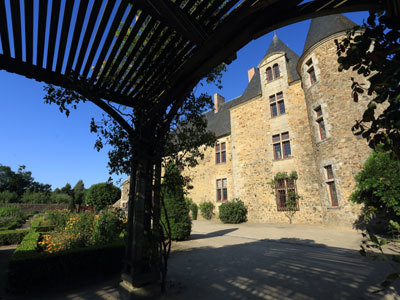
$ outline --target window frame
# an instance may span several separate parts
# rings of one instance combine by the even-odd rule
[[[325,165],[324,168],[324,174],[326,178],[325,182],[327,187],[330,206],[333,207],[339,207],[339,198],[336,183],[336,178],[333,171],[333,167],[330,163],[330,165]]]
[[[215,164],[219,164],[226,163],[226,142],[222,142],[220,143],[216,143],[215,148]]]
[[[292,150],[290,144],[290,138],[289,131],[281,133],[277,134],[276,134],[272,136],[273,151],[274,155],[274,159],[275,161],[292,158],[293,156],[292,154]],[[279,144],[279,150],[281,156],[279,159],[277,156],[277,152],[274,150],[277,149]],[[288,156],[286,150],[285,145],[288,144],[290,152]],[[285,136],[287,133],[287,138],[284,138],[284,134]]]
[[[219,178],[221,179],[216,179],[216,202],[223,202],[228,201],[227,181],[227,178]],[[220,186],[219,184],[220,182]]]
[[[297,188],[296,179],[285,178],[284,179],[280,179],[275,182],[275,190],[277,209],[279,211],[288,211],[288,208],[286,204],[289,196],[289,191],[293,190],[295,195],[297,195]],[[299,203],[297,198],[296,201],[296,211],[299,211]],[[284,203],[286,205],[282,205],[282,199],[281,195],[283,194],[285,198]]]
[[[271,67],[267,67],[269,68],[266,68],[266,78],[267,82],[272,82],[270,81],[274,80],[273,72]]]
[[[314,67],[312,58],[311,58],[305,63],[307,67],[306,72],[308,73],[309,77],[310,86],[314,85],[317,81],[318,81],[316,76],[315,69]]]
[[[272,71],[274,79],[277,79],[281,77],[281,73],[280,70],[279,65],[280,64],[276,63],[272,66]]]
[[[327,132],[323,115],[322,107],[320,106],[319,106],[314,109],[315,115],[315,120],[318,126],[319,136],[320,141],[326,140],[327,138]]]
[[[282,91],[275,94],[269,96],[270,108],[271,118],[274,118],[284,114],[286,114],[286,106],[285,106],[283,93]],[[275,107],[276,113],[276,115],[273,114],[273,107]],[[283,111],[282,113],[281,105],[279,104],[283,104]]]

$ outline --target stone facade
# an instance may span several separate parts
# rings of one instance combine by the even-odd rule
[[[228,101],[219,95],[214,97],[216,110],[205,113],[209,123],[209,129],[217,135],[219,148],[224,142],[226,159],[218,162],[216,156],[218,148],[208,148],[204,150],[204,157],[195,168],[184,170],[184,175],[191,176],[193,189],[189,190],[189,197],[198,204],[207,201],[213,202],[217,207],[225,200],[223,195],[218,199],[217,185],[224,180],[227,190],[227,199],[240,198],[248,208],[248,220],[252,222],[275,223],[288,223],[288,215],[281,205],[275,189],[270,183],[277,173],[297,171],[298,177],[294,184],[298,195],[298,209],[293,218],[293,223],[322,224],[338,226],[350,226],[359,215],[360,207],[348,200],[355,183],[354,176],[360,170],[370,151],[365,141],[354,136],[350,128],[361,115],[367,102],[365,98],[358,103],[354,103],[351,97],[350,78],[358,76],[350,71],[338,73],[335,39],[339,39],[345,35],[344,27],[352,25],[351,21],[340,15],[321,18],[312,22],[303,55],[299,57],[275,36],[266,54],[258,66],[257,70],[249,70],[249,84],[242,96]],[[279,110],[278,100],[285,105]],[[275,66],[279,66],[279,72],[275,72]],[[321,32],[322,26],[327,34]],[[275,103],[276,110],[271,106]]]

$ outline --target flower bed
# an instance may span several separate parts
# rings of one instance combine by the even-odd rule
[[[0,246],[7,245],[17,244],[21,242],[25,236],[26,235],[28,234],[29,230],[3,230],[5,231],[0,231]]]

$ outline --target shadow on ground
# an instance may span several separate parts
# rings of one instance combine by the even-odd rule
[[[237,228],[231,228],[229,229],[220,230],[204,234],[191,234],[190,239],[191,240],[203,239],[217,237],[221,236],[226,235],[239,229]]]
[[[175,252],[169,264],[169,276],[172,285],[165,299],[314,299],[382,299],[384,295],[374,295],[370,293],[376,289],[387,274],[392,272],[391,266],[385,262],[379,261],[374,261],[370,258],[361,256],[357,251],[326,246],[313,241],[291,238],[284,238],[276,240],[263,240],[215,248],[211,247],[199,247]],[[396,297],[386,295],[387,299],[400,299]],[[398,292],[400,286],[396,286]]]

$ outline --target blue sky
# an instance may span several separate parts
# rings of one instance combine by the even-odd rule
[[[102,111],[90,102],[80,104],[77,110],[71,112],[69,118],[60,113],[57,106],[45,104],[43,100],[44,93],[43,88],[44,84],[21,76],[0,71],[0,132],[0,164],[9,166],[15,171],[19,165],[25,165],[31,172],[36,181],[51,184],[53,189],[57,187],[62,187],[68,182],[74,185],[78,180],[82,179],[87,187],[93,184],[106,181],[109,177],[107,166],[107,147],[98,153],[93,147],[96,136],[90,133],[89,124],[92,117],[100,118]],[[247,70],[257,65],[264,55],[274,34],[270,33],[248,44],[237,53],[237,59],[228,66],[222,81],[223,87],[220,91],[214,86],[197,87],[196,92],[219,93],[228,100],[241,95],[247,84]],[[300,55],[302,51],[310,21],[305,21],[276,30],[278,37],[292,49]],[[367,12],[344,14],[359,25],[368,16]],[[121,177],[113,176],[114,181],[125,179],[125,175]]]

